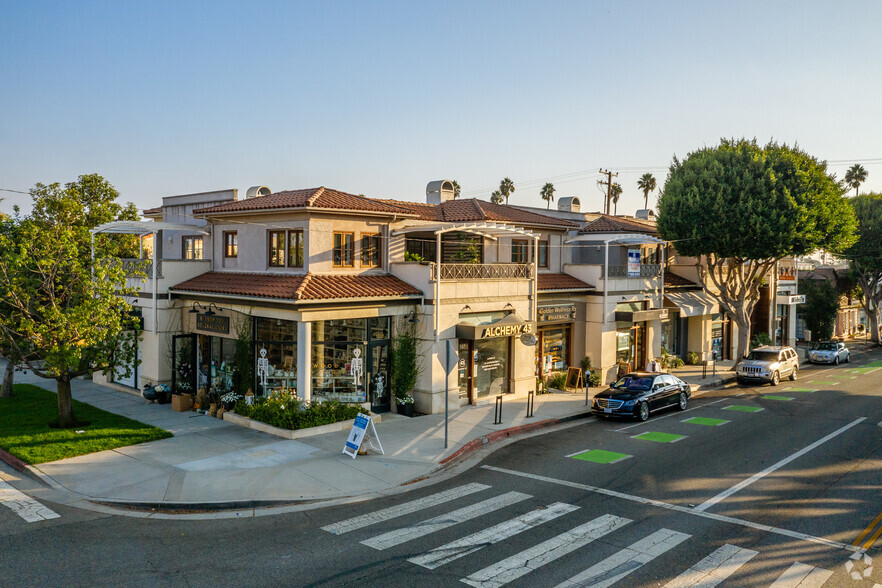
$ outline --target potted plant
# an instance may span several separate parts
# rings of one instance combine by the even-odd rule
[[[402,396],[396,396],[396,406],[398,414],[400,414],[409,417],[413,417],[413,408],[415,399],[407,393]]]
[[[233,409],[235,405],[242,396],[234,391],[231,391],[224,394],[220,397],[221,402],[225,410],[229,411]]]

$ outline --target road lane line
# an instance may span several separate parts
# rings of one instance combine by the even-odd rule
[[[471,483],[416,500],[363,515],[322,527],[323,530],[339,535],[345,533],[394,518],[402,516],[428,508],[449,502],[462,497],[490,488],[490,486],[476,483]]]
[[[624,526],[633,521],[622,517],[606,514],[537,545],[476,572],[460,581],[477,588],[498,588],[588,544],[595,540]]]
[[[807,453],[864,421],[867,417],[861,417],[845,426],[840,428],[799,451],[785,458],[741,482],[722,492],[714,497],[695,507],[695,511],[704,511],[751,484]]]
[[[482,469],[577,489],[630,501],[649,506],[662,508],[715,521],[737,525],[786,537],[836,548],[851,552],[863,552],[861,548],[848,544],[786,529],[780,528],[719,514],[697,511],[693,508],[668,503],[660,501],[571,481],[559,479],[487,465],[482,465]]]
[[[378,550],[383,550],[475,518],[480,516],[506,507],[532,497],[530,495],[518,492],[508,492],[508,493],[466,506],[455,511],[422,521],[414,525],[397,529],[363,541],[360,543]]]
[[[880,513],[870,524],[852,543],[854,545],[859,545],[863,539],[867,536],[880,521],[882,521],[882,513]]]
[[[577,575],[560,584],[555,588],[567,588],[581,586],[588,586],[599,588],[605,588],[620,580],[632,572],[691,537],[691,535],[667,529],[661,529],[600,562]]]
[[[703,559],[682,574],[665,585],[664,588],[690,588],[698,586],[702,588],[712,588],[726,579],[752,558],[759,552],[729,544],[725,544]]]
[[[833,575],[832,571],[827,570],[796,562],[777,579],[769,588],[819,588]]]
[[[876,541],[882,534],[882,525],[877,530],[863,546],[862,546],[864,550],[866,550],[873,546]]]
[[[60,515],[29,496],[21,492],[2,480],[0,480],[0,504],[7,507],[27,522],[32,523],[56,518],[60,518]]]
[[[477,551],[488,545],[496,543],[578,509],[579,507],[558,502],[542,509],[538,509],[491,527],[407,560],[428,569],[434,569],[452,561]]]

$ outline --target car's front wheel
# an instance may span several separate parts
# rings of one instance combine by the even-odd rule
[[[839,365],[840,362],[838,354],[834,359],[834,365]]]
[[[792,381],[796,381],[798,373],[798,367],[794,366],[794,367],[790,375],[790,380]]]
[[[846,363],[850,363],[850,353],[848,354],[846,354],[845,361]]]
[[[736,377],[737,384],[741,385],[745,385],[746,383],[747,382],[743,379],[739,377]]]
[[[772,386],[777,386],[780,381],[780,375],[777,371],[773,373],[773,374],[770,382]]]
[[[682,411],[686,409],[688,400],[687,396],[685,392],[681,392],[679,395],[678,405],[678,409]]]
[[[638,406],[637,417],[642,423],[648,420],[650,412],[648,404],[646,402],[641,402]]]

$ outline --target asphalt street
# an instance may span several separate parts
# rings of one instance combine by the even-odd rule
[[[874,350],[845,365],[804,367],[797,380],[776,386],[734,386],[693,397],[685,411],[672,410],[655,414],[646,422],[587,419],[504,445],[465,470],[389,498],[279,515],[268,509],[252,519],[160,520],[102,514],[46,504],[58,517],[29,523],[9,508],[0,508],[0,586],[188,585],[395,586],[578,586],[871,586],[882,583],[882,385],[882,352]],[[26,495],[36,482],[18,476],[11,484]]]

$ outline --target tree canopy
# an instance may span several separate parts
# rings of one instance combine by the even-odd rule
[[[855,196],[859,196],[859,186],[867,179],[868,173],[862,165],[856,163],[847,170],[844,179],[845,183],[850,187],[855,189]]]
[[[882,305],[882,194],[868,193],[849,200],[857,221],[857,240],[849,247],[843,251],[843,255],[848,258],[852,274],[859,286],[862,294],[861,301],[869,317],[872,341],[880,344],[879,323],[879,310]]]
[[[648,195],[657,188],[657,182],[655,177],[650,173],[644,173],[637,183],[639,188],[644,194],[644,209],[648,208]]]
[[[541,198],[547,202],[547,208],[551,209],[550,208],[550,203],[554,200],[554,196],[555,188],[551,182],[545,183],[540,192]]]
[[[500,181],[499,192],[504,199],[506,204],[508,204],[508,200],[510,195],[515,191],[515,187],[513,182],[510,178],[506,177]]]

